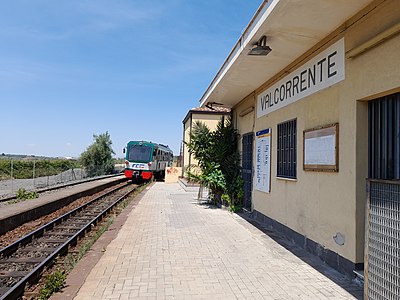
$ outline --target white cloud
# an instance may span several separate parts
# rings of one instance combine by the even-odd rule
[[[136,23],[147,22],[158,17],[162,13],[164,9],[162,5],[157,5],[157,7],[149,5],[143,4],[143,2],[125,1],[110,1],[100,0],[98,1],[85,1],[79,3],[77,9],[85,18],[87,22],[82,29],[91,31],[95,30],[100,31],[106,31],[116,29],[122,27],[129,26]]]
[[[20,22],[10,22],[2,23],[0,27],[0,35],[4,38],[11,38],[16,37],[39,40],[40,41],[59,41],[73,38],[80,36],[98,32],[104,32],[116,30],[122,27],[126,27],[143,22],[147,22],[158,17],[164,10],[167,5],[162,5],[152,6],[147,3],[132,1],[115,1],[99,0],[97,1],[87,0],[85,1],[78,1],[61,4],[57,3],[56,6],[50,5],[46,6],[47,14],[43,14],[42,18],[46,18],[47,22],[32,20],[25,21],[21,19]],[[16,17],[22,18],[21,15]]]

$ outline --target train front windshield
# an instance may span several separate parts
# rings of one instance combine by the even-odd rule
[[[130,147],[128,153],[128,161],[143,162],[149,162],[152,151],[152,147],[148,146],[147,146],[134,145]]]

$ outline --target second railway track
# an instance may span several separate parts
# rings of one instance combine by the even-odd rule
[[[97,197],[85,204],[67,213],[39,228],[10,245],[0,250],[0,300],[15,299],[22,296],[24,292],[26,284],[37,281],[45,267],[49,265],[56,259],[58,255],[67,253],[69,246],[77,243],[78,239],[84,236],[86,232],[90,231],[92,225],[96,224],[118,204],[134,191],[136,186],[128,183],[119,186]]]

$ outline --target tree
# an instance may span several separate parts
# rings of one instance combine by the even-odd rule
[[[190,135],[190,142],[186,144],[189,151],[198,162],[197,166],[195,165],[189,166],[187,173],[189,179],[196,181],[209,188],[214,201],[223,201],[227,202],[232,210],[236,210],[240,200],[243,198],[243,181],[240,174],[240,156],[237,147],[238,134],[232,122],[230,117],[227,121],[221,120],[218,124],[215,131],[211,132],[207,126],[203,123],[198,121],[194,123],[193,129]]]
[[[227,118],[226,122],[221,121],[217,125],[215,132],[213,132],[214,146],[215,150],[214,154],[216,163],[220,166],[220,169],[225,179],[226,184],[224,190],[225,197],[222,198],[228,203],[233,211],[240,200],[241,201],[244,195],[243,187],[245,186],[241,175],[240,156],[237,145],[239,135],[237,129],[235,129],[231,118]]]
[[[98,135],[93,135],[94,142],[82,153],[80,159],[82,164],[85,168],[89,176],[95,176],[107,174],[112,174],[114,170],[114,164],[111,156],[115,153],[111,147],[112,143],[110,136],[108,132],[102,134]]]

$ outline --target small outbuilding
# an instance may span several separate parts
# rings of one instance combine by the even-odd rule
[[[231,109],[224,107],[208,105],[208,106],[193,108],[189,110],[189,111],[183,120],[183,142],[182,146],[183,164],[183,175],[185,178],[188,165],[197,165],[196,161],[189,152],[187,147],[185,143],[190,141],[190,135],[192,131],[193,125],[197,120],[205,124],[211,131],[215,130],[215,129],[219,121],[226,119],[230,115]]]

